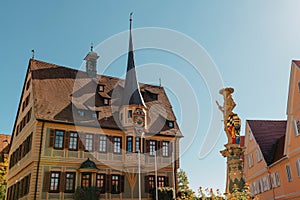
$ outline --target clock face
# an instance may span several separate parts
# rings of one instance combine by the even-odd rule
[[[144,127],[145,121],[144,122],[144,117],[142,116],[135,116],[134,119],[134,125],[137,127]]]

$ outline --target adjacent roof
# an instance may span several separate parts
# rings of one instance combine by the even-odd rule
[[[284,147],[287,121],[285,120],[247,120],[247,122],[249,125],[253,135],[261,150],[267,165],[270,165],[283,157],[284,157]]]
[[[0,152],[3,152],[4,154],[8,154],[9,146],[11,138],[11,135],[4,134],[0,134]]]
[[[56,122],[71,123],[75,123],[80,125],[95,126],[99,126],[99,122],[102,128],[120,129],[120,124],[118,120],[118,108],[121,104],[122,94],[124,90],[124,80],[109,76],[99,75],[95,78],[89,78],[85,72],[37,60],[31,59],[29,63],[29,71],[31,72],[34,104],[34,109],[35,117],[38,119]],[[159,120],[169,121],[174,121],[174,128],[164,128],[155,133],[173,136],[181,136],[172,107],[165,92],[163,87],[145,84],[138,84],[143,95],[148,112],[152,117],[148,121],[150,126],[148,132],[153,134],[152,130],[158,130],[153,127],[159,116]],[[104,92],[98,92],[97,90],[98,85],[104,85]],[[97,120],[91,117],[96,110],[99,116]],[[80,117],[77,112],[84,110],[86,115]],[[104,98],[109,100],[109,105],[104,105]]]

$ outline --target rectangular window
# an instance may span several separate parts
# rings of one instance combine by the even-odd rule
[[[292,175],[290,165],[286,165],[286,170],[288,181],[289,182],[293,181],[292,180]]]
[[[169,156],[169,145],[170,145],[168,141],[163,141],[162,144],[162,156],[167,157]]]
[[[297,119],[295,119],[294,122],[295,136],[296,136],[300,135],[300,121]]]
[[[82,173],[81,182],[81,186],[84,187],[91,187],[91,173]]]
[[[50,187],[49,192],[59,192],[60,175],[60,172],[51,172],[50,177]]]
[[[154,189],[155,187],[155,176],[149,176],[148,180],[149,182],[148,181],[149,187],[149,189]]]
[[[257,162],[260,162],[262,160],[262,156],[260,150],[258,149],[256,149],[256,158]]]
[[[104,85],[99,85],[98,87],[98,91],[101,92],[105,91],[104,90]]]
[[[112,188],[111,192],[112,194],[116,194],[120,193],[120,187],[121,189],[120,182],[120,175],[112,175],[111,184],[112,187],[111,190]]]
[[[93,135],[91,134],[86,134],[85,137],[85,151],[91,151],[89,152],[93,151]]]
[[[150,141],[149,142],[149,146],[150,144],[149,149],[149,155],[154,156],[156,152],[156,141],[152,140]]]
[[[66,179],[65,185],[66,183],[65,188],[65,192],[69,192],[73,193],[75,190],[75,181],[76,173],[74,172],[66,172],[66,174],[65,181]]]
[[[104,101],[104,105],[108,105],[109,103],[109,99],[104,98],[106,99],[102,100]]]
[[[141,147],[140,144],[140,137],[136,137],[135,140],[135,151],[138,152],[142,149],[139,147]]]
[[[74,132],[70,132],[70,139],[69,146],[69,150],[77,150],[78,146],[78,133]]]
[[[297,159],[296,162],[296,166],[298,177],[300,177],[300,159]]]
[[[106,178],[105,180],[106,175],[104,174],[97,174],[96,177],[96,185],[99,189],[101,194],[102,193],[105,193],[105,186]]]
[[[127,123],[131,123],[132,121],[132,110],[128,110],[127,119]]]
[[[56,130],[55,133],[55,139],[54,148],[57,149],[63,149],[64,133],[64,131],[58,130]]]
[[[107,150],[107,137],[104,135],[100,135],[99,138],[99,152],[106,152]]]
[[[248,156],[248,166],[250,169],[253,165],[253,156],[254,155],[250,154]]]
[[[157,177],[158,179],[158,187],[165,187],[165,177],[163,176],[159,176]]]
[[[114,137],[114,147],[113,152],[116,153],[121,153],[121,137]]]
[[[128,136],[127,139],[127,152],[133,152],[133,137],[132,136]]]

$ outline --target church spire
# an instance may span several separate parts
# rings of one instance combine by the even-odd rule
[[[130,27],[129,44],[129,48],[127,64],[127,69],[125,83],[124,91],[123,92],[122,105],[140,105],[146,107],[140,91],[136,71],[134,57],[134,51],[132,37],[132,13],[131,12],[130,17]]]

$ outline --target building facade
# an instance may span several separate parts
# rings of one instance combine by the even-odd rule
[[[300,121],[299,123],[300,115],[299,103],[300,101],[300,61],[292,61],[290,79],[287,108],[287,120],[282,120],[278,121],[272,120],[247,120],[245,132],[245,144],[246,148],[245,157],[245,162],[244,167],[246,180],[250,185],[251,191],[261,199],[300,199],[300,191],[299,187],[300,183],[300,150],[299,146],[300,140]]]
[[[138,83],[134,60],[134,54],[130,20],[130,31],[127,70],[125,80],[114,77],[97,74],[97,61],[99,57],[92,47],[85,58],[86,64],[86,71],[81,71],[33,59],[30,59],[13,131],[9,159],[9,171],[7,177],[7,200],[26,199],[73,199],[90,195],[103,199],[140,199],[151,199],[152,192],[157,187],[168,187],[177,188],[177,170],[179,166],[179,141],[182,136],[170,103],[163,87]]]

